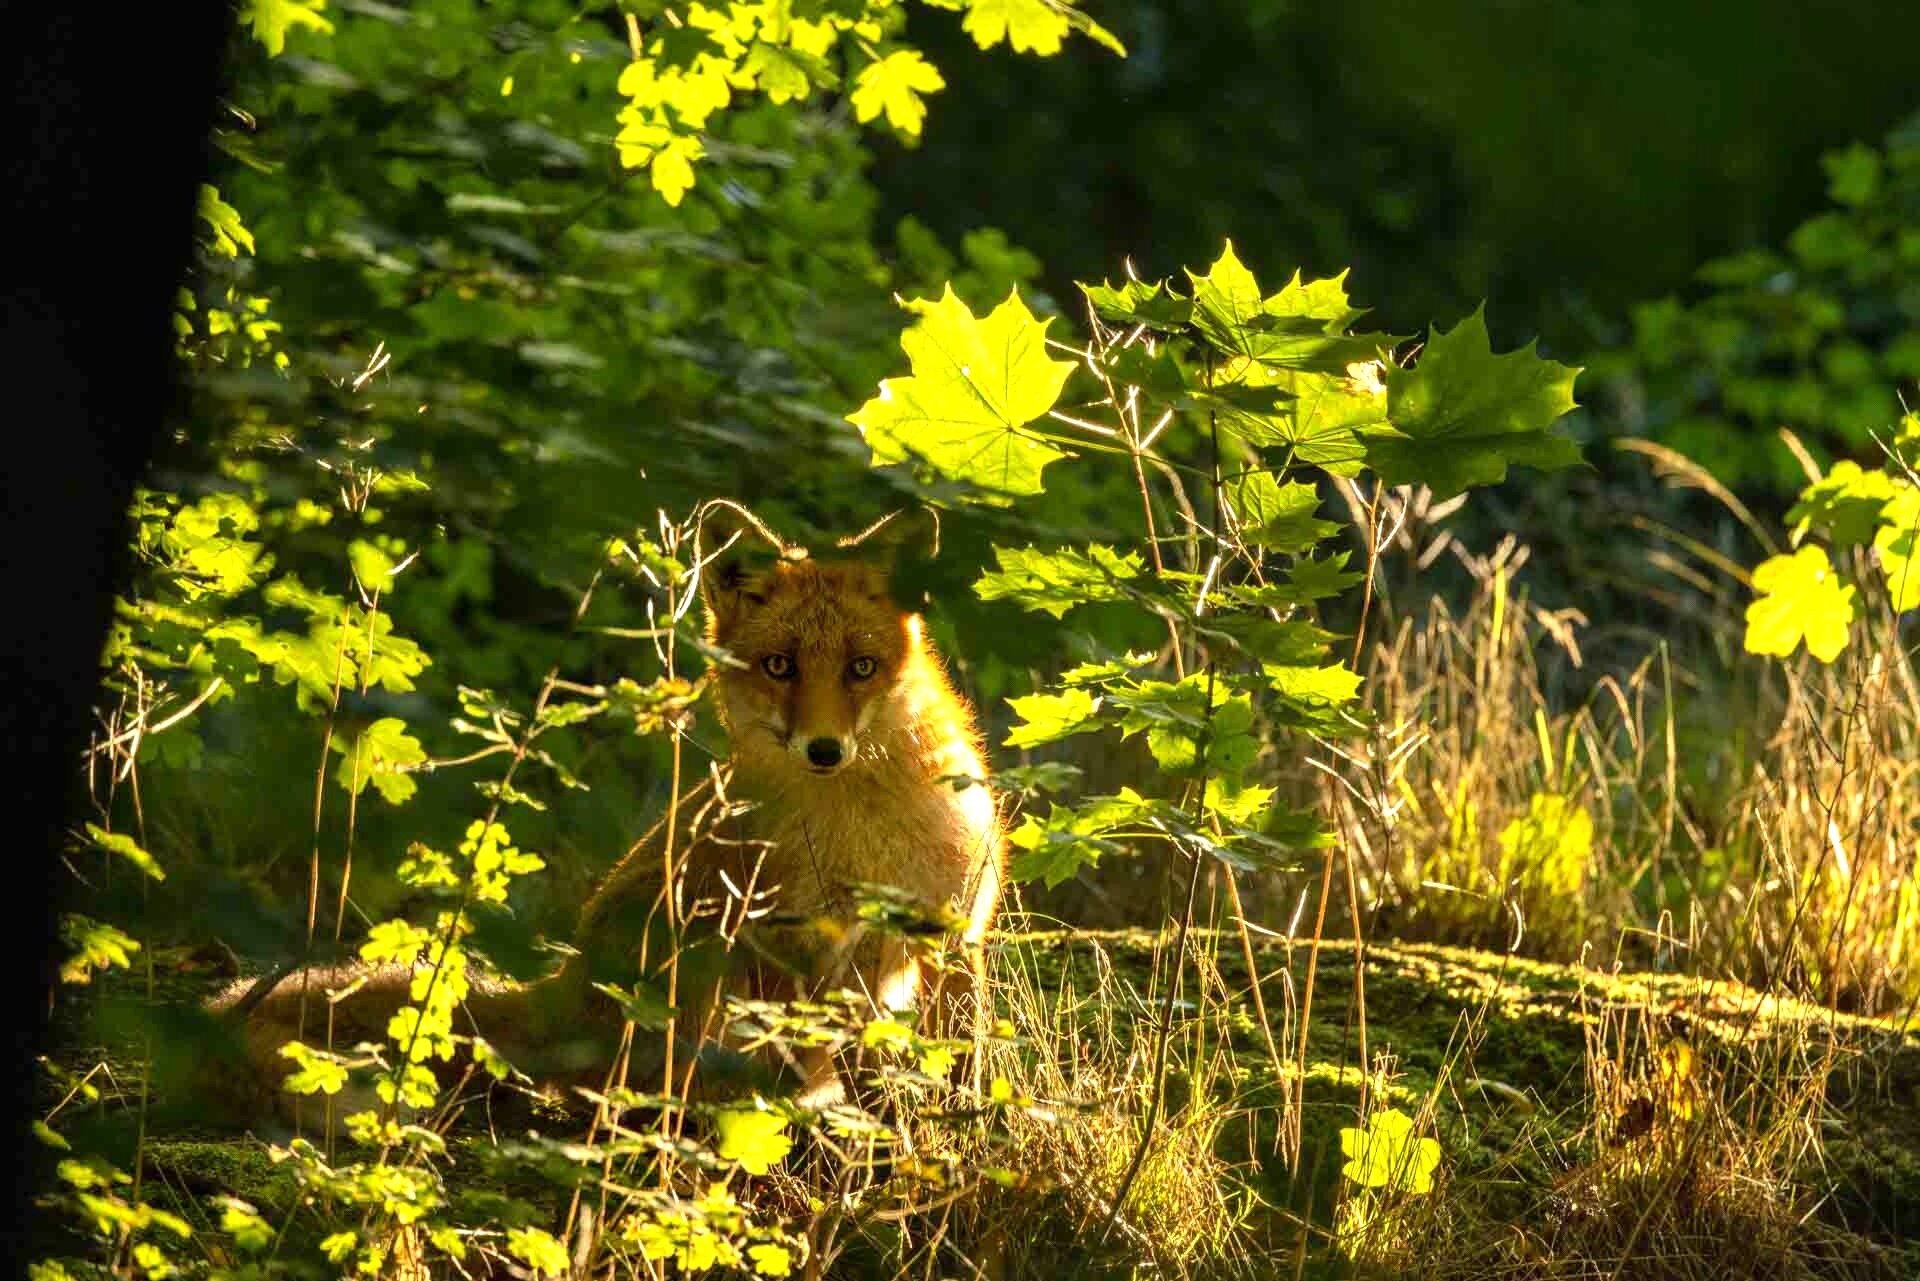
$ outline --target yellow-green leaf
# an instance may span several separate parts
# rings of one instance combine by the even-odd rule
[[[1430,1191],[1441,1156],[1439,1144],[1431,1138],[1413,1138],[1413,1121],[1396,1108],[1374,1113],[1365,1130],[1348,1127],[1340,1129],[1340,1150],[1348,1159],[1342,1170],[1343,1176],[1365,1188],[1381,1187],[1421,1194]]]
[[[538,1274],[556,1276],[568,1271],[569,1257],[561,1243],[545,1230],[529,1227],[521,1227],[508,1230],[508,1248],[511,1253],[525,1263]]]
[[[847,418],[862,430],[875,466],[910,461],[921,462],[947,478],[981,486],[997,497],[1041,493],[1043,467],[1064,453],[1022,429],[1054,407],[1073,364],[1048,358],[1044,345],[1048,323],[1036,320],[1015,291],[986,318],[976,318],[948,284],[939,302],[912,304],[922,318],[902,335],[901,344],[914,370],[912,377],[883,380],[879,394]]]
[[[1068,20],[1044,0],[973,0],[962,26],[982,50],[989,49],[1005,39],[1015,52],[1032,52],[1041,56],[1058,54],[1069,28]]]
[[[288,30],[297,26],[325,35],[333,33],[334,27],[320,13],[326,6],[326,0],[248,0],[241,12],[241,19],[251,26],[253,34],[266,49],[270,56],[279,56],[285,49]]]
[[[1903,482],[1896,495],[1880,513],[1881,523],[1874,537],[1874,544],[1887,585],[1893,608],[1897,613],[1920,608],[1920,553],[1920,490]]]
[[[791,1252],[783,1246],[776,1244],[760,1244],[749,1247],[747,1253],[756,1274],[774,1278],[783,1278],[792,1274],[793,1259]]]
[[[1745,648],[1748,652],[1786,657],[1805,639],[1809,653],[1822,662],[1832,662],[1844,648],[1857,608],[1857,589],[1843,581],[1831,564],[1824,549],[1809,544],[1791,555],[1774,556],[1755,569],[1752,583],[1760,596],[1746,610]]]
[[[863,68],[856,80],[851,100],[857,119],[864,124],[884,113],[888,123],[905,135],[916,138],[920,135],[926,113],[926,107],[921,95],[938,91],[946,86],[939,71],[916,50],[899,50]]]
[[[793,1140],[787,1133],[789,1120],[778,1112],[757,1109],[728,1109],[717,1114],[716,1123],[719,1139],[718,1154],[725,1159],[736,1161],[751,1174],[764,1176],[772,1166],[782,1161],[793,1146]]]
[[[110,833],[92,823],[87,823],[86,831],[95,844],[108,852],[126,859],[147,876],[155,880],[164,880],[166,875],[153,856],[130,837],[122,833]]]
[[[1079,733],[1100,728],[1102,723],[1097,716],[1102,700],[1083,688],[1071,688],[1058,693],[1040,693],[1006,700],[1015,713],[1022,718],[1022,723],[1011,728],[1005,741],[1007,747],[1026,748],[1044,744]]]
[[[200,186],[198,210],[199,215],[212,229],[215,248],[228,257],[238,257],[242,249],[251,254],[255,249],[254,239],[250,231],[244,226],[236,209],[222,200],[216,188],[206,183]]]

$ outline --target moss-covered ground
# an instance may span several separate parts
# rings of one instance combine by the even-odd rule
[[[1253,948],[1275,1047],[1256,1024],[1245,958],[1238,936],[1195,931],[1176,1012],[1171,1107],[1196,1083],[1186,1064],[1203,1063],[1204,1087],[1227,1103],[1234,1119],[1220,1134],[1222,1153],[1247,1171],[1261,1197],[1290,1221],[1326,1222],[1340,1176],[1339,1129],[1353,1124],[1361,1089],[1360,1044],[1388,1070],[1369,1081],[1376,1098],[1412,1114],[1429,1109],[1451,1187],[1475,1187],[1476,1214],[1529,1216],[1614,1127],[1626,1121],[1593,1093],[1593,1055],[1626,1058],[1673,1037],[1687,1040],[1728,1097],[1751,1098],[1740,1082],[1775,1065],[1807,1063],[1834,1046],[1837,1064],[1802,1123],[1818,1130],[1813,1160],[1802,1173],[1807,1212],[1897,1250],[1920,1225],[1920,1036],[1889,1021],[1858,1018],[1678,974],[1617,974],[1430,945],[1374,944],[1358,969],[1352,943],[1324,943],[1314,964],[1297,1174],[1280,1155],[1273,1104],[1297,1088],[1298,1021],[1312,949],[1264,937]],[[145,976],[123,976],[70,995],[60,1014],[59,1065],[100,1088],[104,1106],[65,1109],[56,1122],[74,1145],[125,1165],[133,1158],[145,1036],[192,1035],[197,1004],[223,977],[211,969],[168,965],[156,969],[156,1021],[144,1024]],[[1168,939],[1156,931],[1014,933],[998,944],[1003,1004],[1073,991],[1124,1005],[1100,1021],[1147,1048],[1161,1007]],[[165,1073],[156,1073],[144,1149],[147,1174],[183,1203],[223,1192],[245,1197],[270,1216],[292,1209],[297,1188],[257,1138],[220,1132],[168,1103]],[[469,1133],[455,1144],[464,1215],[512,1218],[560,1193],[488,1159],[485,1109],[474,1108]],[[1191,1016],[1199,984],[1216,1013],[1205,1031]],[[50,1078],[43,1114],[67,1091]],[[1066,1035],[1071,1018],[1055,1015],[1054,1034]],[[556,1134],[574,1133],[571,1122],[556,1119]]]

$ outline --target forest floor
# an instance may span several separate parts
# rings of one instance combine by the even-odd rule
[[[1342,1181],[1340,1130],[1358,1124],[1361,1034],[1372,1063],[1369,1109],[1399,1108],[1440,1142],[1437,1187],[1394,1226],[1400,1257],[1445,1259],[1409,1269],[1419,1275],[1689,1275],[1632,1266],[1583,1273],[1572,1258],[1608,1240],[1626,1262],[1661,1243],[1662,1221],[1643,1202],[1654,1194],[1683,1201],[1686,1222],[1665,1227],[1690,1242],[1725,1237],[1712,1248],[1797,1251],[1815,1260],[1808,1268],[1746,1272],[1730,1257],[1715,1267],[1720,1276],[1920,1275],[1920,1143],[1920,1035],[1901,1027],[1676,974],[1614,974],[1463,949],[1386,943],[1369,946],[1359,973],[1352,943],[1304,944],[1252,939],[1271,1038],[1256,1019],[1240,936],[1195,930],[1173,1016],[1164,1120],[1173,1126],[1192,1113],[1196,1085],[1213,1101],[1212,1146],[1261,1206],[1254,1257],[1279,1258],[1288,1236],[1326,1256]],[[1055,1084],[1077,1080],[1073,1062],[1124,1064],[1136,1076],[1149,1069],[1165,997],[1167,936],[1153,930],[1010,933],[996,951],[1000,1003],[1028,1038],[1051,1037]],[[144,1000],[146,977],[137,969],[62,995],[57,1063],[101,1088],[99,1105],[55,1121],[73,1144],[132,1168],[143,1060],[127,1009]],[[214,1133],[157,1110],[144,1140],[144,1171],[183,1212],[212,1223],[204,1198],[239,1195],[271,1216],[292,1211],[300,1191],[258,1138]],[[454,1132],[455,1175],[467,1215],[518,1215],[548,1199],[491,1160],[506,1125],[554,1123],[554,1135],[578,1134],[577,1117],[473,1108]],[[156,962],[154,1036],[225,980],[182,953]],[[1311,963],[1314,973],[1302,1085],[1297,1019]],[[1299,1166],[1287,1161],[1281,1120],[1297,1097]],[[1688,1155],[1661,1163],[1644,1156],[1659,1143]],[[1639,1224],[1621,1240],[1615,1219],[1624,1208]],[[51,1085],[42,1116],[67,1092]]]

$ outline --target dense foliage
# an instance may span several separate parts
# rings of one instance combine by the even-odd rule
[[[1566,424],[1580,368],[1498,339],[1483,306],[1414,337],[1365,326],[1343,270],[1260,279],[1233,241],[1164,279],[1136,265],[1187,257],[1186,234],[1132,240],[1071,290],[1000,232],[881,221],[869,147],[932,140],[948,86],[976,69],[920,32],[945,22],[966,53],[1124,58],[1123,42],[1065,0],[813,0],[601,6],[252,0],[242,7],[216,180],[200,192],[200,263],[177,297],[173,338],[195,394],[129,520],[139,571],[116,610],[83,817],[65,853],[87,886],[65,918],[68,987],[142,973],[145,1003],[102,1002],[101,1035],[142,1044],[137,1106],[70,1139],[61,1112],[99,1087],[65,1079],[43,1125],[69,1247],[42,1281],[93,1258],[154,1281],[191,1269],[238,1276],[505,1265],[521,1274],[726,1267],[776,1277],[850,1258],[894,1269],[953,1250],[945,1208],[965,1195],[1041,1195],[1060,1170],[1021,1164],[1039,1132],[1078,1161],[1082,1218],[1148,1224],[1165,1210],[1170,1164],[1210,1172],[1230,1113],[1297,1179],[1318,1160],[1304,1140],[1315,980],[1332,904],[1353,938],[1359,1080],[1329,1242],[1356,1259],[1416,1230],[1408,1206],[1446,1180],[1431,1102],[1409,1117],[1366,1041],[1363,913],[1420,889],[1460,896],[1408,922],[1534,936],[1533,947],[1576,952],[1605,894],[1660,915],[1700,886],[1653,861],[1604,891],[1601,846],[1653,828],[1640,797],[1608,795],[1606,752],[1645,754],[1639,720],[1556,719],[1490,707],[1502,667],[1566,620],[1513,595],[1506,561],[1459,557],[1492,610],[1477,668],[1417,688],[1472,732],[1415,792],[1406,770],[1426,731],[1387,710],[1370,654],[1389,624],[1386,558],[1401,539],[1423,570],[1448,544],[1416,543],[1472,490],[1583,464]],[[959,1045],[849,1001],[732,1011],[772,1044],[831,1044],[856,1057],[873,1106],[817,1111],[765,1095],[715,1104],[611,1077],[584,1137],[485,1146],[538,1193],[474,1195],[451,1172],[472,1154],[449,1137],[469,1081],[532,1084],[461,1012],[468,997],[547,969],[588,886],[724,748],[704,698],[715,650],[700,636],[698,510],[730,497],[803,544],[915,502],[942,512],[942,556],[900,573],[980,707],[1014,817],[1009,872],[1039,900],[1136,860],[1160,876],[1168,967],[1100,1024],[1123,1086],[1075,1072],[1077,1026],[1032,1022],[1045,1001],[996,1011],[975,1082],[952,1079]],[[1836,213],[1794,234],[1794,265],[1753,254],[1710,267],[1713,297],[1640,309],[1632,362],[1655,395],[1649,422],[1678,445],[1787,412],[1835,451],[1883,439],[1885,457],[1825,471],[1800,495],[1791,544],[1753,571],[1747,649],[1827,663],[1916,604],[1914,422],[1870,410],[1913,362],[1908,211],[1919,152],[1896,138],[1829,158]],[[280,1220],[226,1195],[216,1225],[175,1214],[144,1182],[148,1125],[189,1091],[214,1020],[152,1001],[159,961],[217,941],[248,972],[335,958],[412,970],[408,999],[377,1039],[347,1045],[318,997],[288,1080],[347,1140],[274,1144],[301,1208]],[[1847,935],[1855,886],[1827,875],[1803,944],[1800,910],[1755,912],[1791,973],[1864,1005],[1911,977],[1861,958],[1920,924],[1895,822],[1875,872],[1893,904],[1848,952],[1812,932]],[[1270,1012],[1259,982],[1229,997],[1190,947],[1204,895],[1225,894],[1245,970],[1261,971],[1242,883],[1318,893],[1303,987]],[[1335,187],[1365,234],[1323,224],[1311,247],[1434,236],[1415,192],[1449,184],[1360,148]],[[1252,1211],[1226,1177],[1159,1241],[1220,1242]],[[1395,317],[1485,278],[1486,265],[1449,240],[1448,268],[1394,290]],[[676,1027],[671,997],[643,981],[610,990],[639,1037]],[[1125,1093],[1120,1123],[1063,1122],[1054,1090]],[[1261,1045],[1260,1076],[1207,1066],[1204,1043],[1236,1033]],[[1346,127],[1355,141],[1427,127],[1386,109]],[[1481,759],[1517,723],[1540,760]],[[1476,782],[1501,769],[1509,813],[1475,809]],[[1645,1071],[1675,1087],[1671,1042]],[[876,899],[862,920],[907,929]],[[1751,851],[1725,861],[1760,881]]]

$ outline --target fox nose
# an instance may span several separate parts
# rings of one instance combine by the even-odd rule
[[[839,740],[831,737],[815,737],[806,744],[806,756],[810,764],[819,769],[830,769],[839,765],[843,758],[843,749]]]

